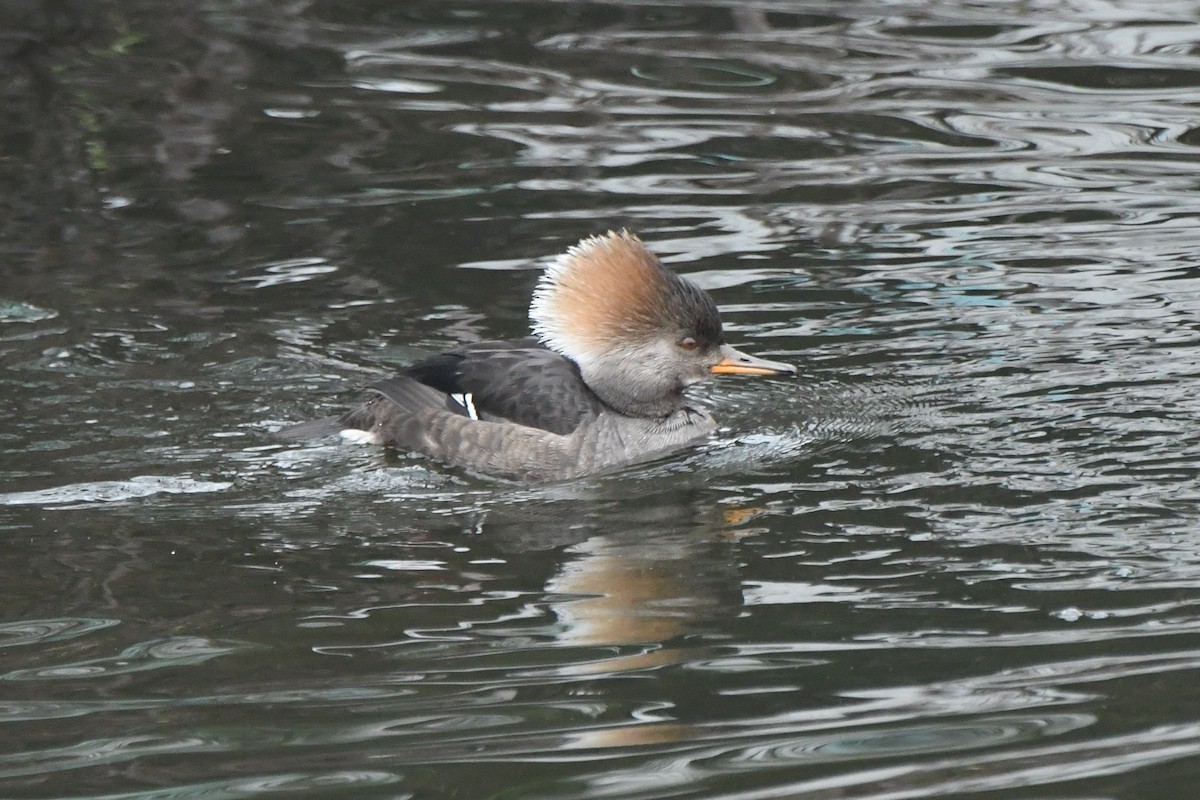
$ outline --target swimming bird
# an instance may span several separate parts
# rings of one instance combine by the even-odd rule
[[[484,475],[532,483],[577,478],[669,453],[700,441],[717,429],[713,417],[686,397],[686,388],[713,375],[797,375],[796,367],[747,355],[726,343],[717,307],[707,292],[664,266],[637,236],[624,230],[584,239],[551,262],[538,281],[529,310],[533,336],[517,340],[473,343],[429,358],[369,387],[364,403],[335,420],[345,437],[424,455]],[[330,432],[330,421],[318,420],[281,431],[286,439]]]

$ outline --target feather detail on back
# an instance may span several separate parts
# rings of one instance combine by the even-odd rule
[[[486,421],[507,421],[560,434],[570,433],[585,419],[599,413],[602,405],[582,380],[574,363],[548,350],[532,338],[512,341],[477,343],[431,357],[408,368],[405,374],[456,399],[470,397],[470,408],[465,402],[459,401],[468,415],[474,409],[474,418]]]

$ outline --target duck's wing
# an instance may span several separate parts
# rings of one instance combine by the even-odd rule
[[[603,406],[583,381],[574,363],[542,347],[534,339],[506,342],[486,342],[471,345],[418,362],[402,374],[371,385],[365,401],[340,417],[303,423],[278,433],[284,439],[308,438],[352,429],[364,432],[362,440],[419,453],[483,474],[525,481],[540,481],[572,477],[586,472],[570,434],[585,420],[601,412]]]
[[[403,411],[399,406],[404,403],[411,409],[437,410],[447,413],[469,418],[469,413],[465,407],[446,394],[431,390],[414,394],[408,383],[427,389],[406,376],[398,376],[377,383],[369,388],[367,398],[357,406],[344,414],[307,421],[286,427],[274,434],[284,440],[296,441],[321,438],[338,434],[357,439],[361,437],[347,435],[349,431],[362,432],[367,435],[360,440],[380,444],[384,441],[379,433],[380,429],[395,425],[396,415]]]
[[[576,429],[581,422],[602,410],[601,402],[583,381],[576,365],[530,338],[504,342],[483,342],[470,345],[426,359],[405,370],[405,375],[448,396],[464,408],[468,416],[485,421],[505,421],[564,435]]]
[[[419,452],[446,463],[491,476],[523,481],[540,481],[576,476],[581,470],[567,437],[536,428],[510,422],[491,422],[474,419],[448,395],[405,374],[379,382],[370,388],[371,396],[361,406],[342,417],[343,425],[368,431],[373,442],[401,450]]]

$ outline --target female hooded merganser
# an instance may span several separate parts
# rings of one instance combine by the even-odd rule
[[[705,291],[665,267],[635,235],[623,230],[585,239],[549,264],[535,290],[530,309],[533,337],[514,341],[474,343],[415,364],[398,376],[371,385],[366,402],[336,420],[347,437],[426,455],[481,474],[524,481],[542,481],[575,478],[659,455],[698,441],[716,429],[712,415],[688,403],[685,388],[714,374],[796,375],[795,366],[751,357],[726,344],[716,304]],[[282,432],[286,438],[303,438],[331,430],[327,420],[295,426]]]

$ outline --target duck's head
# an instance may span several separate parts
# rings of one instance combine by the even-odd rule
[[[577,363],[585,382],[606,404],[629,416],[661,417],[683,406],[683,389],[714,374],[773,375],[796,375],[796,367],[747,355],[725,343],[719,311],[709,295],[693,283],[666,268],[641,240],[627,231],[613,232],[584,239],[551,262],[538,282],[529,311],[534,333],[545,346]]]

